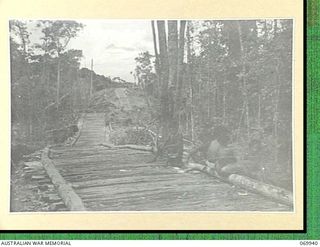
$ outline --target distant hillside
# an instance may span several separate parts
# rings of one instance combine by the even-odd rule
[[[127,87],[133,86],[133,84],[128,82],[127,82],[119,77],[112,78],[112,79],[108,76],[100,75],[93,72],[93,77],[92,75],[93,83],[93,90],[95,91],[99,91],[108,88]],[[91,74],[91,70],[90,70],[86,68],[82,68],[81,70],[80,68],[80,77],[83,81],[84,78],[86,81],[90,81]]]

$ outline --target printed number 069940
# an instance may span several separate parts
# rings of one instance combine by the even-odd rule
[[[300,245],[303,246],[309,246],[314,245],[314,246],[318,245],[318,241],[300,241]]]

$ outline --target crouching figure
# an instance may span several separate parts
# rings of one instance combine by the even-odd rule
[[[264,170],[263,166],[259,165],[259,161],[255,159],[246,159],[238,160],[235,150],[230,144],[230,133],[225,126],[216,126],[210,135],[206,135],[210,137],[199,146],[190,152],[189,157],[193,157],[195,153],[196,153],[202,150],[202,160],[194,160],[198,163],[202,164],[202,170],[210,169],[210,173],[214,172],[215,176],[222,178],[226,178],[232,174],[236,174],[245,176],[260,180],[264,175]],[[252,147],[250,149],[253,153],[257,154],[257,149]]]
[[[193,158],[196,162],[202,164],[203,169],[209,169],[214,172],[217,177],[226,177],[233,173],[242,174],[246,172],[243,167],[238,161],[235,153],[233,148],[229,146],[231,137],[231,134],[225,126],[217,126],[212,129],[206,130],[206,132],[203,136],[202,144],[193,149],[189,154],[189,157]]]

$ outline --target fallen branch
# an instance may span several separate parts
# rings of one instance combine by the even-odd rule
[[[136,145],[132,144],[120,145],[116,145],[104,143],[98,145],[114,149],[130,149],[144,151],[153,151],[153,148],[150,146]]]
[[[185,166],[187,167],[187,171],[193,170],[197,170],[203,172],[222,180],[243,188],[250,191],[254,192],[269,198],[286,205],[293,206],[293,196],[291,192],[282,188],[261,182],[251,178],[241,175],[235,174],[231,174],[227,177],[220,177],[214,168],[214,164],[206,161],[206,165],[195,163],[187,163]]]
[[[59,103],[55,102],[57,101],[51,103],[44,108],[44,111],[46,111],[50,108],[56,105],[59,106],[64,99],[65,98],[69,96],[71,94],[69,93],[66,94],[61,97],[60,96]]]
[[[153,137],[161,138],[161,136],[153,131],[147,128],[145,128]],[[185,138],[183,138],[183,141],[194,145],[196,143],[192,141]],[[143,128],[145,127],[141,127]]]
[[[108,143],[102,143],[98,145],[113,149],[130,149],[144,151],[156,152],[156,148],[152,146],[138,145],[133,144],[119,145],[115,145]],[[183,151],[189,151],[189,149],[185,148],[184,147]],[[170,146],[168,145],[165,147],[167,148]],[[176,144],[171,144],[174,145]]]

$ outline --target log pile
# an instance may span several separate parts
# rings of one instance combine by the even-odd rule
[[[23,170],[24,178],[32,182],[33,189],[34,193],[39,194],[39,200],[45,205],[47,205],[47,211],[66,211],[67,209],[64,203],[61,198],[58,194],[55,188],[45,170],[41,162],[39,161],[29,161],[24,163]]]

